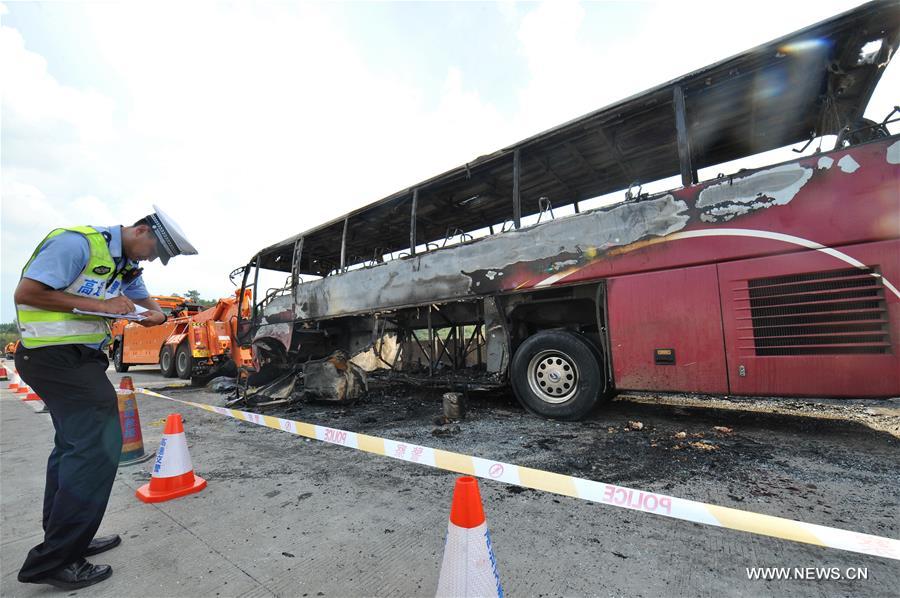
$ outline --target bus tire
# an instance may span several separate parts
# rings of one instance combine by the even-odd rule
[[[114,368],[116,372],[123,373],[129,371],[129,365],[123,362],[123,349],[122,342],[118,341],[114,343],[113,354],[113,358]]]
[[[177,377],[181,379],[186,380],[190,378],[193,370],[193,357],[187,342],[182,342],[178,347],[175,353],[175,369]]]
[[[581,420],[593,411],[608,395],[606,378],[598,350],[582,335],[566,330],[545,330],[537,333],[526,339],[516,351],[511,366],[511,384],[517,398],[528,411],[546,418],[571,421]]]
[[[161,351],[159,360],[160,370],[163,376],[167,378],[172,378],[176,376],[175,363],[175,354],[173,348],[169,345],[165,345]]]

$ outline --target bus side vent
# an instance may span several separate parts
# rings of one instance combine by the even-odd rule
[[[752,320],[752,338],[746,334],[750,326],[741,327],[741,345],[747,346],[751,339],[756,356],[817,355],[875,354],[891,353],[888,316],[881,277],[875,269],[854,269],[799,274],[749,280],[747,289],[749,306],[738,308],[740,320]]]

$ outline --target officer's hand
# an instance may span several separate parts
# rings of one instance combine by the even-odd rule
[[[111,299],[101,301],[102,305],[99,311],[116,314],[125,314],[133,312],[135,308],[134,304],[128,297],[121,295]]]
[[[166,316],[161,312],[153,310],[148,310],[150,311],[145,312],[147,317],[139,322],[141,325],[146,327],[158,325],[164,323],[166,320]]]

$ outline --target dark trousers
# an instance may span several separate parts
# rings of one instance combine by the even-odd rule
[[[109,360],[101,351],[81,345],[62,345],[32,349],[20,346],[15,355],[16,368],[20,376],[42,398],[50,413],[55,430],[54,447],[48,460],[43,508],[44,540],[29,552],[18,576],[20,581],[35,580],[50,572],[80,559],[100,526],[116,475],[122,444],[116,391],[105,375]]]

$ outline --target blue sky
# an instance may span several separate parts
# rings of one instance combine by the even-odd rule
[[[0,7],[0,83],[2,87],[2,150],[0,322],[13,319],[12,293],[25,260],[46,232],[59,225],[128,223],[148,213],[155,202],[176,216],[201,255],[175,258],[166,269],[156,262],[145,268],[148,287],[159,294],[197,289],[209,299],[231,292],[226,273],[247,261],[256,250],[457,165],[622,98],[855,6],[856,1],[799,1],[757,3],[753,10],[737,2],[413,2],[299,3],[233,2],[9,3]],[[892,64],[868,114],[880,119],[897,100],[883,90],[898,89],[897,66]]]

